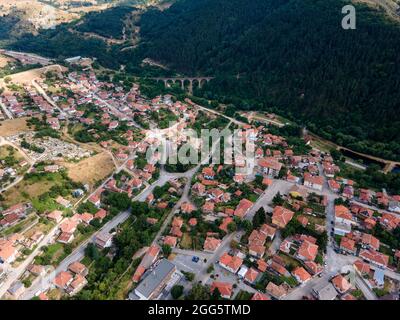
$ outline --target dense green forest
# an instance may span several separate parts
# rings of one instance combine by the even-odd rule
[[[63,58],[75,55],[96,56],[99,63],[107,67],[118,68],[120,63],[126,65],[126,70],[138,75],[143,74],[138,66],[144,57],[150,57],[167,65],[178,72],[189,75],[211,75],[217,77],[196,94],[209,99],[217,99],[225,103],[231,103],[241,109],[269,110],[284,115],[323,137],[355,150],[380,156],[389,159],[400,159],[400,115],[399,111],[400,97],[400,47],[399,26],[386,20],[384,15],[365,6],[357,5],[357,30],[343,30],[341,26],[342,15],[341,9],[349,1],[341,0],[180,0],[166,11],[152,9],[143,14],[140,21],[141,43],[135,50],[121,51],[121,46],[108,46],[101,40],[80,38],[68,31],[68,25],[62,25],[53,30],[45,30],[38,36],[27,35],[11,44],[12,48]],[[115,12],[108,16],[107,22],[121,17]]]
[[[356,150],[379,155],[386,158],[400,159],[400,71],[400,47],[399,26],[385,21],[382,16],[364,6],[357,6],[357,30],[345,30],[341,29],[341,8],[348,2],[335,0],[263,0],[243,1],[181,0],[165,12],[149,11],[142,19],[142,36],[147,42],[143,44],[147,54],[154,59],[163,62],[184,73],[218,76],[216,80],[201,93],[210,98],[218,98],[244,109],[267,109],[281,113],[302,124],[326,138]]]
[[[122,39],[123,34],[124,22],[130,12],[134,11],[132,7],[122,6],[117,6],[104,11],[96,12],[91,12],[86,15],[81,23],[75,29],[81,32],[94,32],[99,35],[104,37],[118,39]]]
[[[21,20],[17,17],[13,16],[8,15],[10,16],[0,16],[0,40],[5,40],[9,39],[10,35],[13,30],[13,27]]]

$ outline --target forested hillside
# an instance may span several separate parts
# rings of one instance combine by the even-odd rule
[[[145,40],[146,53],[152,58],[188,74],[214,75],[218,77],[205,93],[209,97],[226,97],[226,102],[232,102],[243,108],[263,108],[270,107],[308,126],[311,130],[356,150],[377,154],[387,158],[400,158],[400,27],[384,21],[383,16],[362,6],[357,6],[357,30],[345,30],[341,29],[341,7],[348,2],[335,0],[255,0],[251,1],[233,0],[182,0],[163,13],[153,11],[142,17],[142,36]],[[233,77],[239,74],[240,80]]]
[[[81,32],[93,32],[99,35],[104,37],[109,38],[121,39],[123,34],[123,29],[125,26],[125,19],[127,18],[128,14],[132,12],[132,7],[120,6],[103,11],[99,12],[91,12],[86,15],[81,23],[75,29]]]
[[[357,30],[343,30],[341,26],[343,4],[349,4],[348,0],[179,0],[175,5],[164,11],[150,10],[142,15],[139,23],[141,44],[134,50],[121,50],[121,46],[109,45],[98,39],[88,39],[69,32],[70,25],[62,25],[53,30],[46,30],[36,37],[29,35],[13,43],[11,48],[62,58],[78,55],[98,57],[98,62],[108,67],[118,68],[120,64],[126,65],[126,70],[138,72],[138,66],[144,57],[148,57],[167,65],[178,72],[189,75],[209,75],[217,77],[200,93],[206,97],[234,104],[239,108],[275,111],[307,126],[310,130],[351,149],[373,154],[389,159],[400,159],[400,26],[386,20],[384,15],[365,6],[357,5]],[[121,16],[103,13],[107,15],[100,29],[106,30],[108,22]],[[101,20],[94,23],[78,26],[92,32]]]

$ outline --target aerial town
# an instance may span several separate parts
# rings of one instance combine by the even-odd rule
[[[91,60],[79,57],[67,59],[64,65],[46,63],[39,57],[8,52],[8,60],[26,64],[41,63],[42,67],[11,75],[1,80],[0,117],[0,298],[15,300],[105,299],[136,300],[382,300],[397,300],[400,287],[400,196],[385,185],[368,187],[366,182],[352,178],[355,170],[368,172],[364,165],[347,159],[338,151],[327,149],[310,135],[299,136],[290,129],[290,123],[272,113],[243,112],[231,118],[219,108],[209,109],[188,98],[181,99],[169,93],[149,99],[138,84],[131,85],[104,70],[93,69]],[[161,164],[159,152],[147,159],[147,150],[159,146],[161,136],[180,147],[188,142],[183,129],[214,129],[240,129],[242,141],[251,140],[255,146],[254,165],[246,171],[248,160],[242,153],[230,164],[212,164],[211,157],[216,149],[211,148],[208,160],[195,164]],[[199,141],[189,140],[194,146]]]

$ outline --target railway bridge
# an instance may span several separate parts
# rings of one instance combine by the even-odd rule
[[[185,84],[189,84],[188,88],[190,93],[194,92],[193,91],[194,86],[197,84],[198,88],[202,88],[203,85],[213,79],[215,78],[213,77],[157,77],[152,79],[158,82],[160,81],[164,82],[165,87],[167,87],[171,84],[180,83],[182,90],[185,90]]]

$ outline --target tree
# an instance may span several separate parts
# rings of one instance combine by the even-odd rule
[[[162,244],[162,249],[163,253],[165,256],[169,256],[171,254],[172,250],[171,246],[164,244],[163,246]]]
[[[254,228],[258,228],[263,224],[264,224],[266,220],[266,216],[265,211],[263,207],[261,207],[255,214],[252,221]]]
[[[112,207],[114,207],[121,211],[127,210],[130,206],[131,205],[131,201],[127,193],[123,192],[120,193],[116,192],[109,192],[105,197],[104,202]]]
[[[274,197],[272,201],[274,205],[283,205],[284,201],[283,197],[282,196],[279,191],[278,192]]]
[[[209,288],[199,283],[198,283],[194,285],[193,286],[188,295],[187,294],[187,299],[190,300],[210,300],[210,295]]]
[[[251,232],[253,230],[253,226],[251,221],[247,220],[242,220],[240,225],[246,232],[247,233]]]
[[[211,300],[221,300],[222,298],[221,294],[218,288],[214,288],[214,289],[211,296]]]
[[[190,282],[194,280],[195,274],[190,272],[182,271],[182,273],[185,277],[186,280]]]
[[[85,249],[85,256],[86,256],[93,260],[97,260],[100,256],[99,250],[97,248],[93,243],[89,243]]]
[[[234,222],[232,222],[228,224],[227,229],[229,233],[232,233],[236,231],[237,229],[236,223]]]
[[[342,155],[341,152],[336,149],[331,149],[330,152],[331,157],[335,160],[337,161],[341,159]]]
[[[171,290],[171,294],[172,296],[175,300],[182,296],[184,287],[181,285],[174,285]]]

